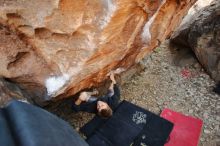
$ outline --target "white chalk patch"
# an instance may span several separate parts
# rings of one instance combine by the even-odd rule
[[[101,21],[101,28],[103,29],[107,24],[110,20],[113,14],[116,9],[116,5],[114,4],[113,0],[102,0],[105,11],[104,9],[105,13],[106,12],[104,17]]]
[[[49,96],[54,94],[55,93],[61,88],[65,85],[70,78],[68,74],[65,74],[61,76],[53,76],[48,78],[45,83],[46,84],[47,92]]]
[[[151,25],[154,20],[156,15],[154,14],[150,19],[145,25],[143,29],[143,33],[141,34],[141,38],[143,43],[148,44],[150,42],[151,38],[151,32],[150,31]]]
[[[163,5],[165,4],[166,0],[163,0],[160,6],[160,8],[159,7],[156,13],[155,13],[145,25],[143,29],[143,33],[141,35],[142,42],[145,44],[149,44],[149,43],[151,40],[151,31],[150,33],[151,26],[160,9]]]

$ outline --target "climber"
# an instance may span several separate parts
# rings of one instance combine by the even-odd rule
[[[113,111],[117,106],[119,102],[120,96],[120,91],[115,79],[114,74],[112,71],[110,74],[111,83],[110,86],[106,95],[101,97],[95,97],[91,95],[99,94],[96,92],[98,91],[88,92],[81,92],[80,95],[76,101],[74,101],[72,107],[75,112],[82,111],[98,114],[100,117],[107,118],[111,116],[112,116]]]

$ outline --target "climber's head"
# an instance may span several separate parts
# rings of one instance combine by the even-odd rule
[[[112,116],[112,110],[107,103],[102,101],[98,101],[97,104],[98,115],[102,116],[100,117],[108,118]]]

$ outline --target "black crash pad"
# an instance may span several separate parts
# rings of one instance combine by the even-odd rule
[[[83,127],[81,128],[81,132],[87,136],[87,141],[90,146],[129,146],[133,144],[135,146],[143,145],[154,146],[161,146],[165,144],[173,127],[172,123],[162,118],[155,114],[133,104],[126,101],[122,101],[121,103],[114,112],[113,116],[107,120],[101,118],[97,116],[89,122]]]
[[[56,116],[42,109],[32,105],[25,103],[17,101],[13,101],[6,107],[0,109],[0,145],[5,146],[89,146],[73,129],[69,124]]]

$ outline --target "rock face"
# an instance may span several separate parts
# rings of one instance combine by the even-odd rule
[[[220,1],[218,0],[213,0],[211,4],[205,7],[198,11],[191,18],[193,19],[188,19],[188,22],[187,20],[182,24],[180,26],[173,35],[172,38],[172,42],[192,48],[200,62],[211,76],[211,77],[217,81],[220,81]]]
[[[197,0],[153,0],[155,1],[144,0],[77,0],[77,2],[72,0],[25,0],[20,1],[16,0],[12,0],[8,1],[0,0],[0,61],[1,64],[0,75],[17,83],[28,92],[31,97],[40,101],[63,98],[74,94],[83,89],[97,86],[106,79],[106,75],[110,70],[118,68],[122,70],[126,70],[138,63],[143,57],[154,49],[161,41],[170,36],[171,32],[177,27],[188,10]]]
[[[3,107],[8,104],[8,102],[12,100],[13,99],[22,100],[27,100],[25,99],[26,97],[26,96],[20,89],[16,84],[11,83],[0,77],[0,107]]]

